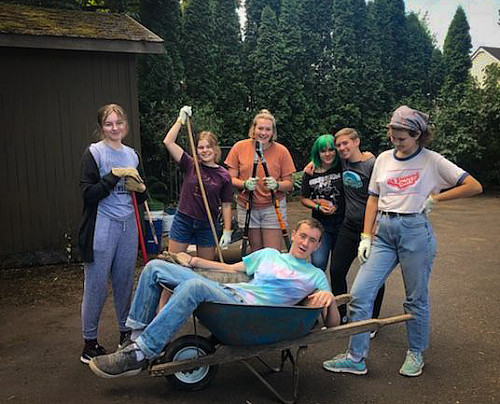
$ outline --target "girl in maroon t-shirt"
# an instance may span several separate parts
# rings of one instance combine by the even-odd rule
[[[191,107],[184,106],[180,111],[179,117],[164,138],[163,143],[174,160],[179,164],[184,176],[177,211],[174,217],[169,235],[168,252],[175,253],[186,251],[190,244],[195,244],[197,249],[197,256],[211,260],[215,259],[216,242],[213,238],[198,182],[193,159],[175,142],[182,125],[186,122],[187,116],[191,116]],[[199,134],[196,142],[197,156],[200,162],[200,171],[212,217],[215,217],[219,207],[222,203],[222,213],[224,224],[224,230],[220,242],[221,247],[226,247],[231,241],[231,205],[233,193],[230,175],[226,169],[217,164],[222,154],[216,137],[212,132],[204,131]]]

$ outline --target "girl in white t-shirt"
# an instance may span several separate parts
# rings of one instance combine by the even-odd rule
[[[395,148],[381,153],[375,163],[369,186],[369,194],[365,214],[364,229],[358,251],[358,257],[362,264],[351,290],[350,318],[353,322],[371,318],[374,300],[378,290],[398,263],[401,267],[406,295],[405,312],[412,314],[413,319],[406,323],[409,346],[404,363],[399,372],[406,376],[419,376],[424,365],[422,354],[428,345],[429,319],[428,282],[436,249],[435,237],[426,215],[435,203],[460,198],[473,196],[482,192],[482,185],[469,174],[439,154],[425,148],[432,136],[428,123],[428,115],[403,105],[394,112],[389,127],[389,137]],[[331,371],[363,374],[367,372],[365,359],[368,355],[370,339],[369,332],[355,335],[350,338],[348,351],[324,363],[324,368]],[[440,193],[443,188],[448,190]]]

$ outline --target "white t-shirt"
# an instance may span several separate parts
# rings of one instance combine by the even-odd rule
[[[468,173],[436,152],[423,148],[410,157],[402,159],[395,156],[395,150],[388,150],[380,154],[375,163],[369,186],[369,194],[378,197],[378,209],[382,211],[402,213],[419,213],[428,194],[437,194],[443,189],[454,187],[461,184]]]

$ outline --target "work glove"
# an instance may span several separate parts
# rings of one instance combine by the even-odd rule
[[[135,179],[138,183],[142,183],[144,182],[140,176],[136,168],[112,168],[111,172],[114,176],[122,178],[130,177]]]
[[[430,213],[432,209],[436,202],[435,198],[432,197],[432,195],[429,195],[425,201],[420,211],[420,213],[425,213],[426,215]]]
[[[268,189],[274,191],[279,189],[279,185],[276,179],[272,177],[265,177],[264,180],[264,186]]]
[[[193,257],[189,254],[184,252],[174,253],[170,253],[166,250],[165,250],[160,254],[159,254],[157,258],[169,262],[177,264],[183,266],[187,267],[191,267],[190,263]]]
[[[146,189],[146,187],[142,180],[139,182],[133,177],[128,176],[130,177],[125,177],[125,189],[130,192],[134,192],[143,193]]]
[[[360,243],[358,247],[358,258],[361,264],[365,263],[369,257],[371,250],[372,237],[371,236],[364,233],[361,234],[361,239]]]
[[[191,117],[192,115],[192,107],[190,106],[183,106],[180,110],[179,114],[179,118],[181,122],[182,125],[185,125],[188,116]]]
[[[233,230],[223,230],[223,233],[219,242],[219,246],[223,249],[226,249],[229,245],[231,242],[231,241]]]
[[[258,179],[257,177],[251,177],[245,181],[244,184],[244,189],[246,189],[250,191],[254,191],[255,190],[257,185]]]

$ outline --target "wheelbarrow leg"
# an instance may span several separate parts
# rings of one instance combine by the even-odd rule
[[[287,359],[289,359],[293,363],[291,358],[291,354],[289,349],[285,349],[287,350],[282,350],[281,353],[280,365],[277,367],[270,366],[266,361],[259,357],[254,357],[259,361],[269,370],[274,373],[278,373],[283,371],[284,365]]]
[[[283,350],[281,354],[281,364],[279,370],[280,372],[283,368],[285,360],[288,359],[292,365],[293,385],[292,397],[290,400],[286,400],[252,365],[245,360],[241,360],[247,367],[261,382],[282,404],[294,404],[297,400],[299,384],[299,359],[303,354],[307,348],[307,346],[299,346],[294,356],[290,349]],[[278,370],[271,368],[266,364],[267,367],[277,372]],[[261,359],[261,363],[265,363]]]

